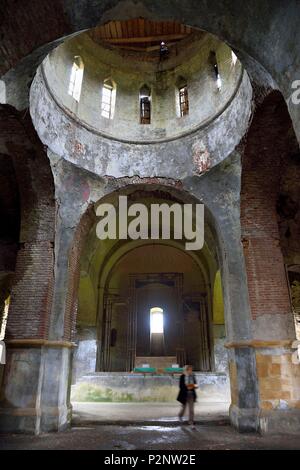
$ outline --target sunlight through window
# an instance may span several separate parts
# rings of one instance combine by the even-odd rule
[[[158,333],[162,334],[163,332],[163,309],[162,309],[158,307],[155,307],[150,309],[150,330],[151,334],[155,333],[157,334]]]
[[[2,325],[1,322],[1,311],[0,314],[0,341],[3,340],[4,340],[5,336],[6,327],[8,315],[9,306],[10,302],[10,297],[9,295],[5,301],[4,308],[2,316]]]
[[[235,53],[232,51],[231,52],[231,57],[232,65],[235,66],[237,61],[237,57]]]
[[[78,103],[80,99],[80,98],[82,83],[83,78],[84,66],[83,62],[80,56],[76,56],[74,59],[74,62],[72,67],[69,85],[68,94],[72,96]]]
[[[113,119],[115,105],[116,89],[116,88],[112,80],[106,80],[103,85],[102,92],[102,96],[101,113],[102,117],[106,118],[107,119]]]

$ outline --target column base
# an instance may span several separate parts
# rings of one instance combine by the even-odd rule
[[[7,352],[7,357],[0,397],[0,432],[30,433],[37,434],[42,432],[61,431],[70,426],[72,410],[69,399],[70,393],[71,359],[72,351],[70,347],[39,345],[32,347],[23,344],[18,347],[8,347]]]
[[[238,432],[257,432],[259,428],[259,420],[258,418],[259,414],[259,410],[255,408],[253,409],[244,409],[240,408],[235,405],[231,404],[229,409],[229,413],[230,421],[233,427],[237,429]]]
[[[237,429],[238,432],[258,432],[262,434],[278,434],[282,433],[289,434],[300,434],[300,409],[288,409],[284,410],[274,409],[270,410],[260,409],[240,409],[235,405],[231,405],[229,411],[230,420],[233,427]]]
[[[52,432],[63,431],[69,427],[71,423],[72,407],[68,407],[50,408],[46,410],[38,410],[30,408],[12,408],[0,409],[0,432],[25,433],[34,434],[38,434],[42,432]]]

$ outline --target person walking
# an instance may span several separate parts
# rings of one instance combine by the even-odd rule
[[[189,424],[194,426],[194,403],[196,402],[197,396],[195,390],[198,386],[197,383],[196,378],[193,372],[193,367],[190,365],[186,365],[184,369],[184,373],[181,375],[179,383],[179,393],[177,399],[182,405],[182,407],[179,413],[179,420],[182,422],[187,405],[189,410]]]

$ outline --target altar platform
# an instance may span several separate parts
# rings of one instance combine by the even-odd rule
[[[178,365],[177,362],[176,356],[144,356],[140,357],[136,357],[135,364],[133,371],[134,373],[153,374],[151,375],[160,374],[158,375],[167,374],[180,374],[183,372],[183,368]]]

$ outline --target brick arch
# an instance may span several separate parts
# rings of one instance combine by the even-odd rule
[[[65,304],[64,327],[64,335],[63,339],[69,341],[73,339],[76,322],[79,283],[80,277],[80,261],[87,239],[88,235],[96,223],[95,205],[101,202],[99,201],[95,204],[89,204],[87,208],[81,217],[75,231],[68,257],[68,271],[67,292]],[[108,190],[101,200],[103,202],[110,200],[118,195],[119,191],[133,193],[139,188],[139,197],[146,194],[153,188],[158,192],[159,196],[166,195],[169,200],[176,200],[173,193],[180,193],[180,190],[166,184],[160,186],[160,190],[157,189],[158,185],[153,185],[153,181],[150,180],[148,183],[140,184],[126,184],[122,185],[122,182],[118,182],[118,189],[113,188],[111,192]],[[186,193],[184,198],[190,197]]]
[[[18,189],[14,167],[12,159],[9,154],[0,154],[0,243],[0,270],[1,274],[0,279],[0,330],[5,320],[5,308],[6,302],[10,294],[13,277],[13,273],[15,269],[20,227],[20,209]]]
[[[71,248],[69,253],[68,272],[68,286],[65,306],[64,329],[64,339],[69,341],[73,340],[76,323],[78,296],[78,292],[80,277],[80,261],[83,249],[88,235],[94,224],[96,219],[93,205],[90,205],[81,218],[75,232]]]
[[[80,262],[87,240],[88,235],[95,225],[97,220],[95,213],[95,207],[101,202],[110,202],[121,193],[133,196],[133,201],[148,197],[154,192],[159,197],[174,202],[192,202],[196,203],[203,202],[206,208],[206,213],[205,217],[210,229],[216,245],[220,264],[226,265],[227,261],[227,256],[223,238],[224,235],[215,214],[211,211],[210,207],[206,205],[206,201],[202,201],[188,191],[184,190],[181,185],[169,183],[160,182],[159,178],[145,180],[141,179],[139,184],[134,181],[131,185],[128,181],[122,182],[122,180],[117,182],[118,188],[116,189],[116,181],[113,183],[111,192],[107,186],[106,194],[98,201],[94,204],[89,204],[81,217],[75,230],[71,245],[68,254],[68,271],[67,292],[64,310],[64,335],[63,339],[69,341],[73,339],[76,322],[78,295],[78,291],[80,276]],[[222,278],[224,284],[223,289],[228,293],[227,297],[229,300],[232,295],[230,285],[230,281],[225,269]],[[241,317],[242,329],[246,331],[249,325]],[[227,321],[232,315],[231,308],[227,308]]]
[[[97,202],[111,202],[112,195],[118,195],[119,192],[128,193],[138,190],[139,200],[146,195],[147,191],[158,190],[160,195],[170,193],[168,199],[172,200],[176,199],[181,202],[191,202],[189,201],[208,203],[207,210],[212,232],[215,242],[218,246],[218,253],[222,276],[222,284],[224,296],[225,318],[229,351],[230,379],[232,394],[232,402],[230,410],[231,421],[237,428],[246,430],[258,428],[256,410],[259,406],[258,385],[254,352],[249,345],[252,339],[250,311],[248,303],[248,295],[244,272],[244,263],[239,235],[239,230],[232,229],[236,222],[237,210],[231,219],[228,212],[224,213],[220,205],[209,199],[205,202],[205,182],[203,192],[196,193],[192,190],[185,190],[180,183],[176,186],[162,186],[156,177],[153,182],[140,180],[140,186],[135,180],[132,185],[116,180],[112,181],[111,192],[106,186],[106,195]],[[65,325],[70,332],[70,325],[74,326],[76,317],[76,299],[79,277],[79,266],[80,250],[75,247],[76,255],[71,263],[74,268],[70,269],[69,286],[68,292],[73,302],[73,306],[66,314]],[[88,228],[93,226],[93,218],[85,214],[76,230],[77,234],[74,238],[75,246],[80,234],[88,235]],[[242,338],[246,345],[246,349],[239,350],[239,342],[235,343],[235,338]],[[230,186],[227,180],[226,185],[226,192],[230,192]],[[248,419],[249,410],[251,410],[251,420]],[[84,244],[79,242],[78,246],[82,248]],[[232,182],[236,185],[235,177]]]

